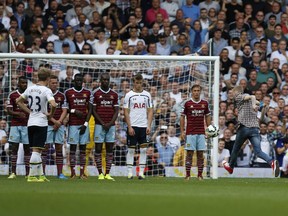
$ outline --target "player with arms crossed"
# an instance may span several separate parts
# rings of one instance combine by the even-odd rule
[[[260,138],[259,123],[257,116],[257,112],[259,107],[259,101],[257,101],[254,95],[244,94],[243,88],[241,86],[237,86],[233,88],[232,92],[235,102],[235,106],[238,110],[238,118],[239,126],[237,130],[235,142],[232,151],[229,163],[224,160],[222,163],[224,168],[231,174],[233,173],[233,170],[236,165],[238,154],[244,142],[248,139],[252,145],[256,156],[266,161],[272,168],[276,178],[279,174],[280,170],[279,169],[279,161],[275,160],[266,154],[261,150]]]
[[[27,181],[30,182],[39,182],[50,181],[44,176],[41,155],[42,149],[44,149],[46,139],[47,135],[48,121],[53,115],[56,109],[57,104],[56,103],[51,90],[47,86],[50,80],[50,70],[45,68],[41,68],[38,73],[38,83],[26,89],[24,93],[16,99],[16,102],[20,108],[29,114],[28,125],[28,134],[30,146],[32,149],[32,154],[30,160],[30,168],[29,175]],[[51,108],[49,114],[47,111],[48,103],[50,104]],[[29,108],[24,103],[27,99]],[[35,177],[39,175],[39,178]]]
[[[139,73],[133,77],[133,90],[129,91],[125,96],[124,101],[124,114],[125,118],[128,128],[127,140],[128,150],[126,162],[128,170],[128,180],[133,178],[132,170],[134,162],[134,157],[135,149],[138,145],[140,148],[139,164],[140,168],[138,179],[145,179],[144,170],[146,165],[146,161],[147,139],[147,135],[149,135],[151,131],[151,126],[153,115],[153,106],[151,96],[149,92],[143,90],[143,76]]]
[[[68,132],[68,144],[70,144],[70,157],[71,179],[76,177],[75,169],[76,161],[76,152],[77,146],[79,143],[80,155],[80,179],[87,179],[87,177],[84,173],[86,162],[86,144],[90,142],[89,130],[88,123],[90,119],[92,113],[92,109],[93,99],[91,91],[82,87],[83,83],[83,75],[77,73],[74,77],[74,87],[69,89],[65,91],[65,94],[69,111],[69,120],[68,125],[69,123]]]
[[[116,134],[115,126],[115,122],[118,116],[119,107],[118,100],[118,94],[109,88],[110,81],[110,77],[108,73],[102,73],[100,79],[101,87],[97,88],[93,93],[93,113],[95,120],[95,130],[94,134],[95,150],[95,157],[96,165],[99,175],[98,179],[101,180],[105,179],[115,181],[110,175],[110,171],[113,160],[113,147],[115,140],[115,132]],[[101,154],[102,150],[103,142],[105,142],[106,154],[106,172],[104,176],[102,169],[102,158]]]
[[[57,175],[59,179],[67,179],[67,177],[62,173],[63,165],[63,154],[62,149],[64,142],[65,126],[63,125],[63,121],[65,118],[67,114],[67,107],[65,95],[57,89],[59,84],[59,81],[57,76],[52,75],[50,78],[49,87],[51,90],[53,94],[55,100],[57,104],[56,110],[53,117],[48,122],[48,129],[46,142],[45,151],[42,152],[42,157],[43,163],[44,165],[47,159],[47,153],[50,144],[55,144],[56,156]],[[44,172],[45,170],[45,166],[43,166]]]
[[[203,181],[203,176],[202,176],[204,164],[204,157],[203,153],[206,149],[205,132],[204,118],[207,126],[211,125],[211,114],[209,108],[208,102],[200,98],[202,87],[198,84],[194,84],[191,89],[192,93],[192,99],[188,100],[183,103],[183,111],[181,115],[180,121],[181,139],[185,141],[185,118],[187,119],[186,126],[186,139],[185,150],[187,151],[185,163],[186,171],[186,175],[185,179],[189,181],[191,174],[190,175],[191,170],[192,162],[194,151],[196,151],[197,155],[198,179]]]
[[[23,76],[18,78],[18,89],[10,93],[7,100],[7,113],[12,117],[10,131],[9,136],[9,140],[11,151],[11,173],[7,179],[12,179],[16,178],[16,170],[18,151],[19,147],[19,143],[23,143],[24,153],[24,159],[26,175],[28,177],[29,171],[30,149],[28,137],[27,122],[28,118],[28,114],[23,111],[16,103],[16,99],[27,89],[27,78]],[[25,105],[26,103],[26,107],[28,103],[26,100]]]

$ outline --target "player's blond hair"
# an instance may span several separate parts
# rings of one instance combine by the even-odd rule
[[[200,85],[201,84],[193,84],[191,88],[192,91],[194,88],[199,88],[201,92],[202,88]]]
[[[232,93],[235,95],[242,93],[243,93],[243,87],[241,86],[236,86],[232,89]]]
[[[49,77],[50,79],[51,74],[51,70],[47,68],[41,68],[38,72],[38,77],[39,81],[46,81]]]

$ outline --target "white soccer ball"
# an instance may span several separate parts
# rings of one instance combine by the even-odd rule
[[[208,136],[214,138],[212,137],[217,137],[219,134],[219,127],[215,125],[209,125],[206,130],[206,133]]]

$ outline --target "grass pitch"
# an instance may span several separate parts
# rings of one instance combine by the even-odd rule
[[[193,178],[189,181],[184,181],[183,178],[172,178],[150,177],[143,181],[137,179],[129,180],[123,177],[115,177],[116,182],[104,181],[100,181],[95,177],[89,177],[89,179],[84,181],[79,179],[67,180],[60,180],[55,177],[49,177],[50,182],[40,183],[27,183],[23,176],[18,176],[17,179],[8,180],[6,176],[0,176],[0,215],[17,215],[41,216],[72,215],[83,216],[87,215],[124,216],[128,216],[132,215],[139,216],[145,215],[146,216],[155,215],[164,216],[173,215],[178,216],[186,214],[193,215],[227,215],[232,216],[261,215],[259,216],[268,215],[270,216],[287,214],[288,206],[288,179],[243,179],[221,178],[217,180],[207,179],[203,181],[199,181]]]

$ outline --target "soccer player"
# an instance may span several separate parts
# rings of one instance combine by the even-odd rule
[[[203,176],[202,176],[204,164],[204,158],[203,153],[206,149],[205,135],[205,131],[204,118],[207,126],[211,125],[211,114],[209,108],[208,102],[200,98],[202,87],[198,84],[194,84],[191,89],[192,93],[192,97],[190,100],[186,100],[183,104],[183,111],[181,115],[180,121],[180,125],[181,135],[182,140],[185,140],[185,118],[187,119],[186,126],[186,139],[185,150],[187,151],[185,163],[186,171],[186,175],[185,179],[189,181],[191,174],[190,175],[191,170],[192,162],[194,151],[196,151],[197,156],[198,178],[199,180],[203,180]]]
[[[8,97],[7,104],[7,112],[11,117],[11,124],[9,136],[10,149],[11,163],[11,173],[7,179],[16,179],[16,168],[18,152],[19,147],[19,143],[23,143],[24,155],[24,159],[26,175],[27,177],[29,173],[30,147],[29,144],[27,126],[28,114],[23,111],[16,103],[16,99],[27,89],[27,78],[21,75],[18,79],[18,86],[17,90],[11,92]],[[27,105],[27,101],[25,104]]]
[[[48,123],[48,129],[46,142],[45,151],[42,152],[42,157],[43,165],[47,164],[46,163],[47,157],[47,153],[50,144],[55,144],[56,156],[57,175],[59,179],[67,179],[67,177],[62,173],[63,165],[63,154],[62,149],[64,142],[65,126],[63,125],[63,121],[65,118],[67,114],[67,108],[66,99],[64,94],[58,90],[59,82],[58,77],[53,75],[50,78],[49,87],[51,90],[53,94],[55,100],[57,104],[56,110],[53,117],[52,117]],[[44,171],[45,173],[45,166],[43,166]]]
[[[244,142],[248,139],[251,143],[256,156],[264,160],[272,167],[275,177],[279,175],[280,170],[279,169],[279,161],[275,160],[266,154],[261,150],[260,140],[259,123],[257,116],[257,112],[259,107],[259,101],[257,101],[254,95],[244,94],[243,88],[241,86],[237,86],[233,88],[232,92],[235,103],[238,110],[238,118],[239,126],[237,130],[236,139],[232,151],[229,163],[224,160],[222,163],[224,168],[231,174],[233,173],[233,170],[236,165],[238,154]]]
[[[126,162],[128,170],[128,180],[133,178],[132,170],[134,162],[134,155],[136,147],[140,147],[139,165],[140,167],[138,179],[145,179],[144,171],[146,164],[147,136],[151,131],[151,126],[153,115],[153,106],[150,93],[144,90],[143,89],[143,76],[139,73],[133,77],[133,90],[129,91],[125,96],[124,101],[124,114],[127,125],[127,140],[128,150]]]
[[[83,83],[83,75],[77,73],[74,77],[74,87],[69,89],[65,91],[65,95],[67,102],[68,109],[70,114],[69,113],[68,141],[67,141],[70,146],[70,157],[71,179],[76,177],[75,171],[76,159],[76,152],[77,146],[79,143],[80,157],[80,179],[87,179],[87,177],[84,173],[86,162],[86,144],[90,142],[88,122],[89,122],[92,112],[93,97],[91,91],[82,87]]]
[[[118,116],[119,105],[118,102],[118,94],[109,88],[110,81],[110,77],[108,73],[102,73],[100,78],[101,86],[93,92],[93,113],[95,120],[95,132],[94,136],[95,146],[95,159],[96,165],[99,175],[98,179],[101,180],[106,179],[114,181],[114,178],[111,177],[109,173],[110,171],[113,159],[113,147],[115,140],[115,122]],[[102,158],[101,154],[102,150],[103,142],[105,142],[106,154],[106,172],[104,176],[102,169]]]
[[[48,121],[54,114],[57,105],[54,98],[51,90],[47,86],[50,80],[50,70],[45,68],[41,68],[38,73],[38,84],[28,87],[16,100],[17,105],[24,111],[29,114],[28,125],[28,135],[30,146],[32,149],[32,154],[30,160],[30,168],[29,175],[27,181],[30,182],[40,182],[49,181],[43,174],[43,169],[41,156],[41,152],[44,147],[47,135]],[[48,102],[51,107],[50,112],[47,112]],[[28,102],[28,107],[23,103],[27,100]],[[35,177],[39,175],[39,178]]]

